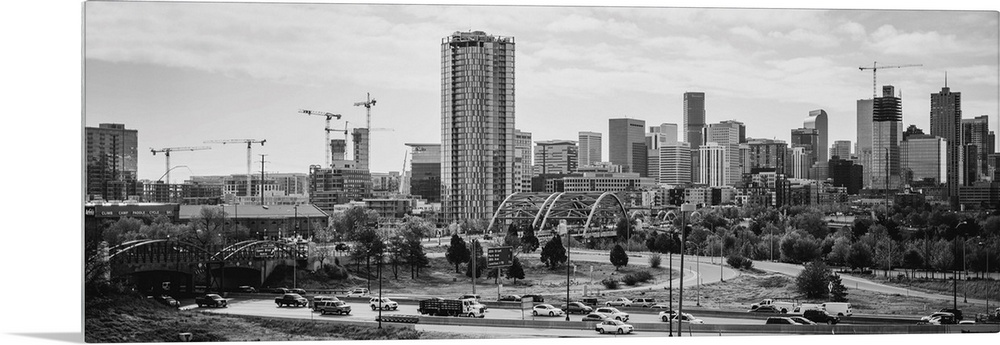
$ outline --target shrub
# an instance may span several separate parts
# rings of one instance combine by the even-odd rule
[[[659,268],[661,264],[662,258],[660,254],[653,253],[655,254],[649,254],[648,260],[651,268]]]
[[[796,286],[798,291],[804,294],[808,298],[826,298],[829,294],[829,284],[832,273],[826,265],[820,261],[814,261],[806,264],[803,270],[796,279]]]
[[[623,277],[623,281],[626,285],[633,286],[639,283],[646,282],[652,280],[653,276],[649,272],[645,271],[636,272],[627,274]]]
[[[752,260],[743,257],[743,256],[736,254],[727,257],[727,263],[732,267],[738,269],[751,269],[753,265]]]
[[[607,290],[608,289],[618,289],[619,287],[619,281],[614,279],[608,278],[601,281],[601,282]]]

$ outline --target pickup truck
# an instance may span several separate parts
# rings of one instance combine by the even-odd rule
[[[763,306],[773,306],[775,310],[779,311],[782,313],[787,313],[790,311],[794,310],[794,304],[790,302],[786,302],[776,301],[772,299],[765,299],[760,302],[752,304],[750,309],[753,310]]]
[[[451,316],[463,316],[483,318],[485,310],[483,306],[472,299],[463,299],[465,300],[451,299],[433,298],[424,300],[419,303],[418,312],[424,315]]]
[[[298,294],[292,293],[287,293],[279,297],[275,298],[275,302],[278,307],[286,306],[297,307],[304,307],[308,306],[308,300]]]
[[[217,294],[204,294],[206,295],[199,296],[195,298],[196,304],[200,307],[228,307],[226,299]]]

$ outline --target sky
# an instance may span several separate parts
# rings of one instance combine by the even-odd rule
[[[749,137],[789,140],[791,128],[799,128],[810,110],[823,109],[829,114],[829,145],[835,140],[856,140],[856,101],[872,96],[872,74],[860,66],[923,64],[919,67],[878,70],[878,86],[892,84],[902,94],[904,126],[914,124],[929,133],[929,94],[939,92],[948,74],[948,87],[962,93],[964,118],[988,114],[996,132],[998,108],[998,15],[988,11],[821,10],[549,6],[467,6],[235,3],[146,3],[92,2],[84,5],[85,124],[122,123],[139,131],[139,178],[157,180],[166,169],[162,154],[153,156],[149,148],[204,146],[206,140],[241,138],[267,139],[266,144],[254,146],[254,173],[260,170],[260,153],[266,154],[266,172],[307,172],[310,164],[324,164],[324,118],[297,113],[301,109],[339,113],[345,117],[331,125],[336,128],[364,126],[365,108],[352,105],[370,95],[378,101],[372,109],[372,127],[393,129],[372,132],[371,171],[401,171],[407,142],[440,142],[440,41],[455,31],[479,30],[515,39],[515,128],[533,133],[533,140],[577,139],[577,131],[604,132],[604,160],[608,160],[608,118],[630,117],[645,120],[648,126],[682,122],[682,93],[706,92],[706,122],[744,121]],[[246,169],[245,145],[212,145],[212,150],[172,153],[171,166],[186,165],[170,172],[175,183],[189,175],[242,174]]]

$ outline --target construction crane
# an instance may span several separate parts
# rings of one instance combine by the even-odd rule
[[[169,173],[171,169],[170,164],[170,153],[173,151],[189,151],[206,150],[211,149],[211,147],[203,146],[197,147],[176,147],[164,148],[157,150],[158,149],[149,148],[154,156],[159,152],[163,152],[165,157],[166,169],[165,175],[166,177],[166,182],[169,186],[170,182],[170,177]]]
[[[863,71],[866,70],[872,70],[873,76],[873,99],[877,97],[877,85],[876,74],[878,69],[893,68],[916,67],[922,66],[922,64],[909,64],[905,65],[883,66],[878,66],[877,62],[873,62],[873,65],[869,67],[865,66],[859,67],[859,70]]]
[[[326,117],[325,132],[325,140],[324,144],[326,152],[326,166],[327,168],[331,167],[330,137],[330,122],[333,117],[335,117],[339,120],[343,115],[326,112],[306,110],[299,110],[299,113],[308,114],[306,115],[324,116]]]
[[[406,177],[406,166],[407,156],[409,155],[409,151],[407,150],[408,151],[404,151],[404,156],[401,173],[400,175],[399,188],[399,194],[402,195],[404,194],[404,184]]]
[[[356,102],[352,105],[357,106],[364,106],[366,109],[366,128],[371,128],[370,121],[371,107],[376,104],[376,100],[370,97],[370,93],[366,93],[367,100],[363,102]]]
[[[246,195],[247,197],[251,196],[251,176],[252,154],[252,144],[259,143],[263,146],[267,139],[225,139],[221,140],[209,140],[204,143],[219,143],[223,144],[234,143],[247,143],[247,187]]]
[[[392,128],[369,128],[369,132],[380,131],[396,131]]]

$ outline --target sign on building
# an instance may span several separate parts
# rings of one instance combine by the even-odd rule
[[[494,268],[507,267],[511,266],[513,261],[512,248],[508,246],[504,247],[495,247],[487,249],[487,268]]]

